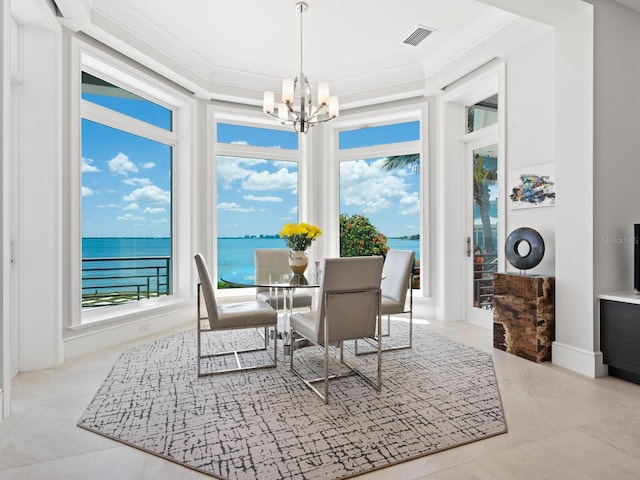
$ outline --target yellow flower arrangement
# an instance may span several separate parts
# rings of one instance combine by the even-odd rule
[[[310,247],[313,241],[321,235],[322,231],[319,227],[302,222],[297,224],[285,224],[279,234],[280,237],[284,239],[288,247],[293,250],[305,250]]]

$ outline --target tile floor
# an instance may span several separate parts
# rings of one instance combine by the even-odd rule
[[[599,379],[587,378],[548,364],[536,364],[492,348],[492,331],[463,323],[432,323],[424,326],[456,340],[492,353],[507,421],[509,433],[360,476],[358,480],[409,479],[588,479],[619,480],[640,478],[640,386],[610,377]],[[59,368],[21,374],[13,380],[13,415],[0,423],[0,479],[129,480],[174,479],[185,480],[212,478],[76,427],[76,422],[120,352],[127,344],[67,362]]]

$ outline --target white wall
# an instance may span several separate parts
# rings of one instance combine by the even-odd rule
[[[15,248],[15,267],[20,269],[19,303],[20,307],[19,324],[20,328],[19,367],[20,371],[47,368],[62,362],[60,296],[61,287],[59,279],[61,255],[59,250],[60,218],[59,199],[61,171],[60,158],[60,90],[59,79],[60,59],[59,32],[33,27],[23,27],[22,32],[22,70],[20,131],[22,138],[20,143],[19,182],[16,186],[17,196],[16,206],[20,220],[17,235],[19,241]]]
[[[640,223],[640,163],[639,159],[640,119],[640,56],[637,49],[640,44],[640,12],[625,7],[614,2],[598,0],[593,2],[595,9],[595,41],[594,56],[597,67],[594,79],[594,228],[594,290],[596,294],[610,292],[633,290],[633,223]]]
[[[590,7],[556,28],[556,173],[557,177],[556,228],[556,338],[552,350],[553,363],[586,375],[595,376],[601,373],[601,356],[594,348],[594,319],[595,303],[594,299],[593,240],[593,106],[593,13]]]
[[[10,19],[9,0],[0,0],[0,34],[2,38],[0,45],[1,52],[0,71],[0,171],[0,262],[1,266],[0,289],[0,420],[9,415],[10,411],[10,388],[11,384],[10,367],[10,332],[9,299],[10,287],[9,283],[10,261],[10,248],[9,227],[10,223],[9,196],[9,162],[10,140],[9,109],[10,99]]]
[[[506,159],[507,181],[512,170],[535,166],[556,161],[555,143],[555,31],[550,32],[523,47],[506,59],[506,104],[507,108],[506,143]],[[506,236],[519,227],[533,228],[540,233],[545,243],[545,254],[540,264],[526,273],[530,274],[555,276],[555,207],[548,207],[517,209],[510,209],[508,195],[512,192],[506,191]],[[507,272],[517,270],[506,261]],[[507,182],[506,189],[511,186]]]

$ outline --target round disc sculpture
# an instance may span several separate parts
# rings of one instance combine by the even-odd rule
[[[541,236],[536,230],[526,227],[521,227],[513,231],[507,238],[505,246],[505,252],[507,260],[516,268],[523,270],[527,270],[532,268],[539,264],[543,257],[545,252],[545,247],[544,242]],[[522,255],[519,248],[522,242],[528,244],[529,248],[527,253]]]

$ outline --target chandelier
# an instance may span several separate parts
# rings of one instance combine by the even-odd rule
[[[273,91],[264,91],[263,106],[263,111],[268,115],[279,120],[281,124],[292,126],[298,133],[307,133],[310,126],[331,120],[339,115],[339,106],[338,97],[329,95],[329,86],[327,82],[318,82],[318,89],[317,104],[313,103],[310,85],[302,67],[303,61],[303,24],[302,20],[303,14],[309,8],[305,2],[298,2],[295,8],[300,14],[300,74],[294,79],[284,79],[282,85],[282,103],[277,104],[277,115],[275,111],[275,96]]]

